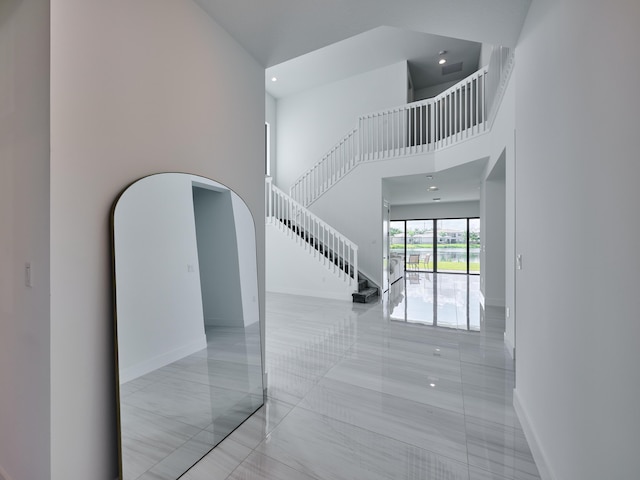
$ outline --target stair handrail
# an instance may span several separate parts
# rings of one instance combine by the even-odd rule
[[[360,163],[436,151],[488,132],[492,124],[514,64],[513,49],[498,46],[493,49],[489,65],[481,68],[435,97],[366,114],[359,117],[357,127],[350,132],[335,146],[308,170],[296,179],[290,188],[290,195],[302,205],[308,207]]]
[[[332,271],[351,285],[357,285],[358,259],[358,246],[352,241],[310,211],[285,192],[274,185],[271,177],[265,177],[265,216],[267,224],[274,225],[299,243],[307,249]],[[311,238],[320,242],[322,248],[307,241]],[[304,231],[304,235],[299,234]]]

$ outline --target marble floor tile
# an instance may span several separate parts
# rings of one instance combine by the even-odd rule
[[[268,397],[263,406],[258,410],[235,430],[230,434],[229,439],[246,446],[254,450],[293,408],[294,406]]]
[[[464,416],[447,410],[362,388],[328,379],[324,379],[305,397],[298,407],[371,431],[462,462],[467,462],[467,452],[464,422]]]
[[[252,449],[245,446],[231,439],[227,438],[181,477],[182,480],[224,480],[251,454]]]
[[[209,479],[356,480],[539,480],[538,472],[513,406],[514,365],[504,345],[504,309],[479,307],[479,277],[430,275],[400,291],[402,300],[363,304],[271,293],[266,298],[266,367],[269,381],[266,404],[232,433],[183,478],[190,480]],[[403,302],[411,321],[400,315],[394,319],[391,313]],[[142,383],[130,387],[129,396],[150,388]],[[158,381],[171,384],[175,379],[164,377]],[[427,317],[423,323],[416,315],[421,312]],[[221,332],[231,338],[234,332]]]
[[[527,442],[521,429],[506,426],[467,416],[466,423],[466,430],[469,461],[470,465],[510,478],[521,480],[533,480],[539,478],[539,474]]]
[[[446,479],[459,480],[468,480],[468,469],[467,465],[400,441],[296,407],[268,436],[259,446],[256,451],[281,462],[293,469],[320,479],[342,480],[363,479],[373,480]]]
[[[263,480],[267,479],[290,480],[317,480],[317,479],[290,467],[274,459],[254,451],[246,460],[227,477],[228,480]]]

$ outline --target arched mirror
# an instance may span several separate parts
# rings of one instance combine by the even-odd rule
[[[177,173],[162,173],[142,178],[127,188],[116,201],[112,215],[114,258],[115,317],[121,480],[177,479],[263,404],[261,349],[256,255],[255,226],[249,209],[239,196],[222,184],[199,176]]]

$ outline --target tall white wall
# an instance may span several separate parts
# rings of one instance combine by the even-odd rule
[[[141,180],[127,189],[119,199],[114,214],[114,238],[119,374],[120,383],[124,383],[193,353],[206,347],[203,313],[203,298],[199,273],[203,273],[196,241],[196,229],[191,179],[187,176],[154,175]]]
[[[637,253],[640,228],[638,179],[640,175],[638,122],[640,65],[634,61],[640,41],[640,3],[626,0],[614,0],[605,3],[579,0],[533,0],[516,51],[517,64],[516,123],[517,132],[516,187],[516,249],[523,257],[523,269],[517,271],[516,380],[515,405],[545,479],[582,480],[637,478],[640,471],[640,417],[637,403],[640,396],[640,323],[638,319],[640,300],[637,290],[640,257]]]
[[[256,219],[264,216],[264,70],[234,40],[191,1],[153,0],[126,1],[69,0],[53,2],[51,16],[51,351],[51,480],[84,478],[112,480],[117,476],[116,434],[109,227],[109,209],[117,193],[138,177],[160,171],[186,171],[215,179],[235,190],[246,202]],[[264,290],[264,224],[257,221],[258,267],[260,295]],[[34,461],[30,455],[19,462]]]
[[[50,461],[50,444],[49,299],[49,100],[50,10],[48,0],[1,0],[0,8],[0,476],[7,480],[44,479],[48,477]],[[32,267],[32,288],[25,285],[25,262],[30,262]]]
[[[407,97],[407,66],[405,61],[279,99],[277,103],[277,162],[278,168],[274,183],[286,192],[296,179],[317,162],[346,135],[357,126],[359,116],[386,108],[405,104]]]
[[[486,305],[505,307],[506,284],[505,282],[506,262],[506,184],[505,169],[506,155],[504,151],[486,180],[482,184],[481,249],[481,271],[480,286]]]

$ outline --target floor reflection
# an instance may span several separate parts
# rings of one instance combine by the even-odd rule
[[[389,316],[392,321],[396,321],[421,324],[460,330],[479,331],[481,326],[479,275],[470,275],[421,272],[406,272],[404,277],[391,285],[387,295]]]

